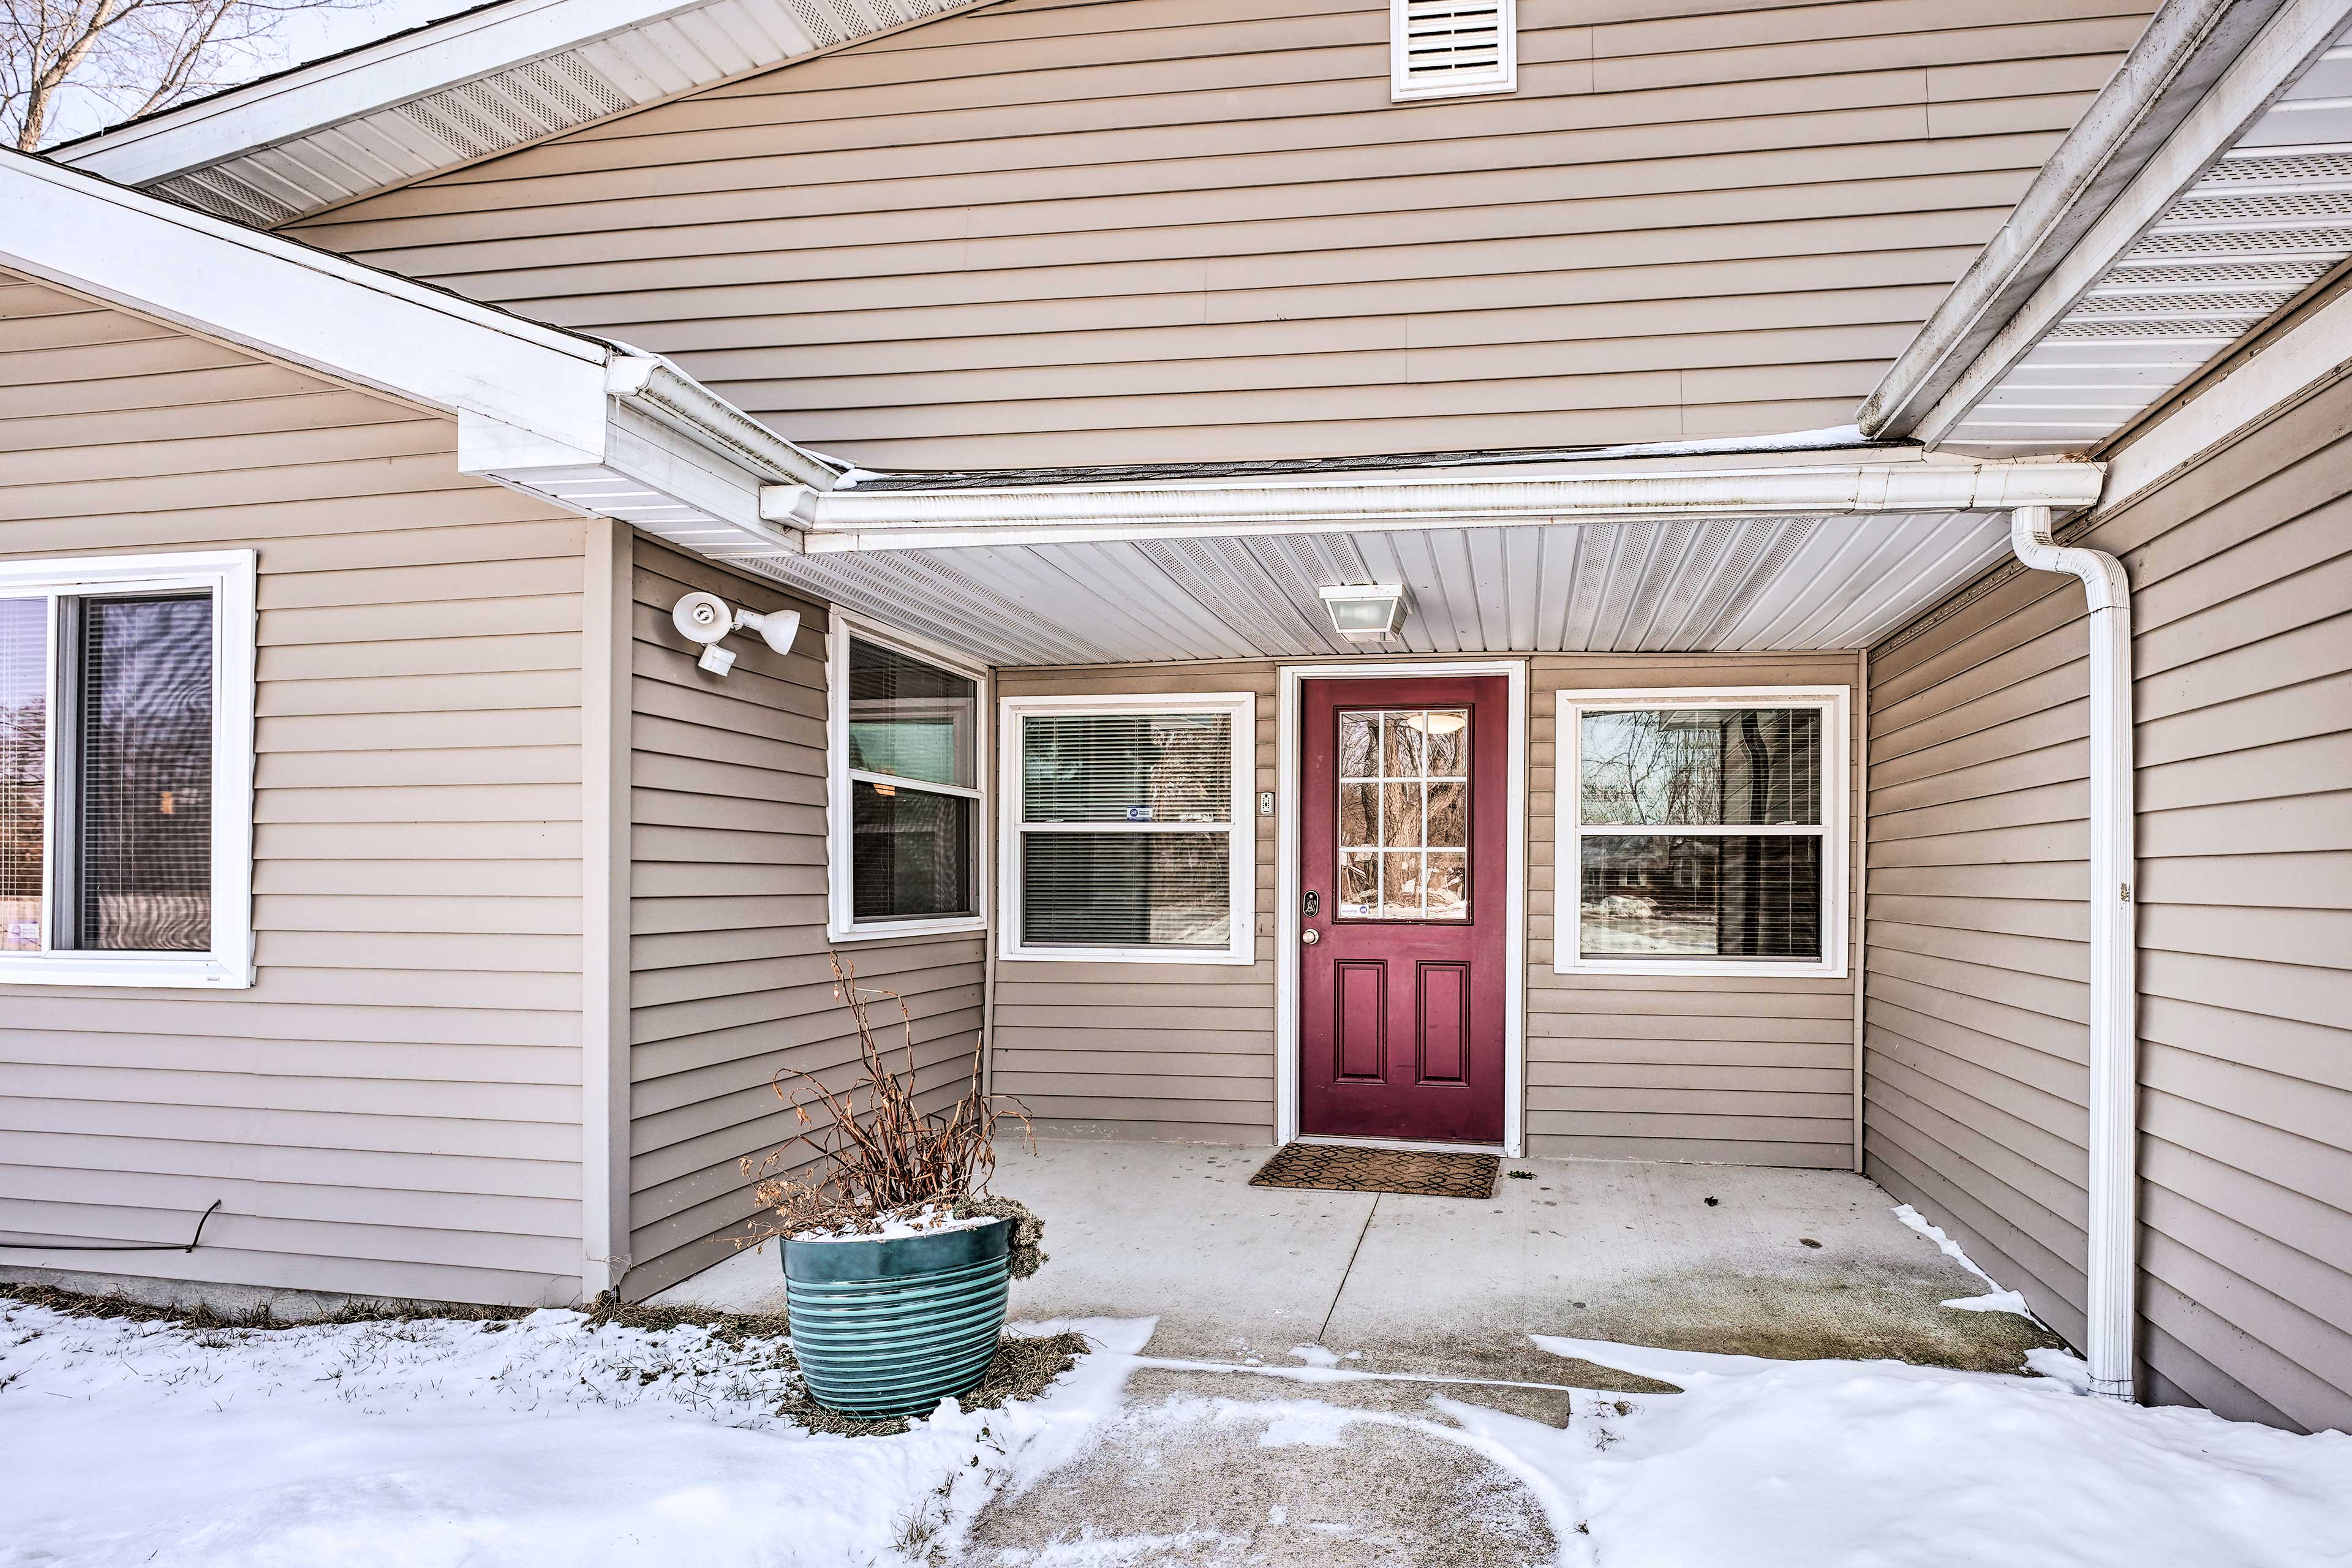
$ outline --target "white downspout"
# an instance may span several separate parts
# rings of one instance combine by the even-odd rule
[[[2087,1355],[2093,1392],[2128,1401],[2135,1397],[2137,1301],[2137,1003],[2134,882],[2136,877],[2132,632],[2128,580],[2120,560],[2104,551],[2055,544],[2051,508],[2029,505],[2012,512],[2011,547],[2021,562],[2033,570],[2071,573],[2083,582],[2088,605],[2090,721],[2090,1017],[2088,1107]]]

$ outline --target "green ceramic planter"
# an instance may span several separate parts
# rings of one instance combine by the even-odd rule
[[[782,1248],[791,1341],[808,1389],[818,1404],[846,1416],[871,1418],[929,1414],[941,1398],[964,1395],[980,1382],[1000,1342],[1008,1300],[1010,1222],[998,1220],[964,1229],[885,1239],[811,1242],[788,1240]]]

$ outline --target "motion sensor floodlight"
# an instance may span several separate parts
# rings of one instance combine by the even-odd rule
[[[693,592],[678,600],[673,609],[673,622],[679,633],[691,641],[705,645],[717,644],[734,627],[733,614],[723,600],[709,592]]]
[[[698,668],[722,677],[730,672],[738,656],[718,645],[730,631],[740,629],[758,632],[769,647],[780,655],[791,653],[803,618],[798,611],[782,611],[764,614],[745,609],[732,609],[716,595],[699,591],[684,595],[673,607],[673,623],[681,635],[702,647]]]

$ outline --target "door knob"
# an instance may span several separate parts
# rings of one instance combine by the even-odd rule
[[[1319,929],[1309,927],[1302,931],[1300,939],[1303,945],[1313,945],[1318,943],[1320,937]]]

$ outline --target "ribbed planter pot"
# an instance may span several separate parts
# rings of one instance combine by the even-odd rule
[[[994,1220],[968,1228],[908,1237],[827,1241],[787,1240],[782,1248],[791,1341],[810,1394],[822,1405],[846,1416],[871,1418],[929,1414],[941,1398],[963,1395],[980,1382],[999,1344],[1008,1300],[1010,1221]]]

